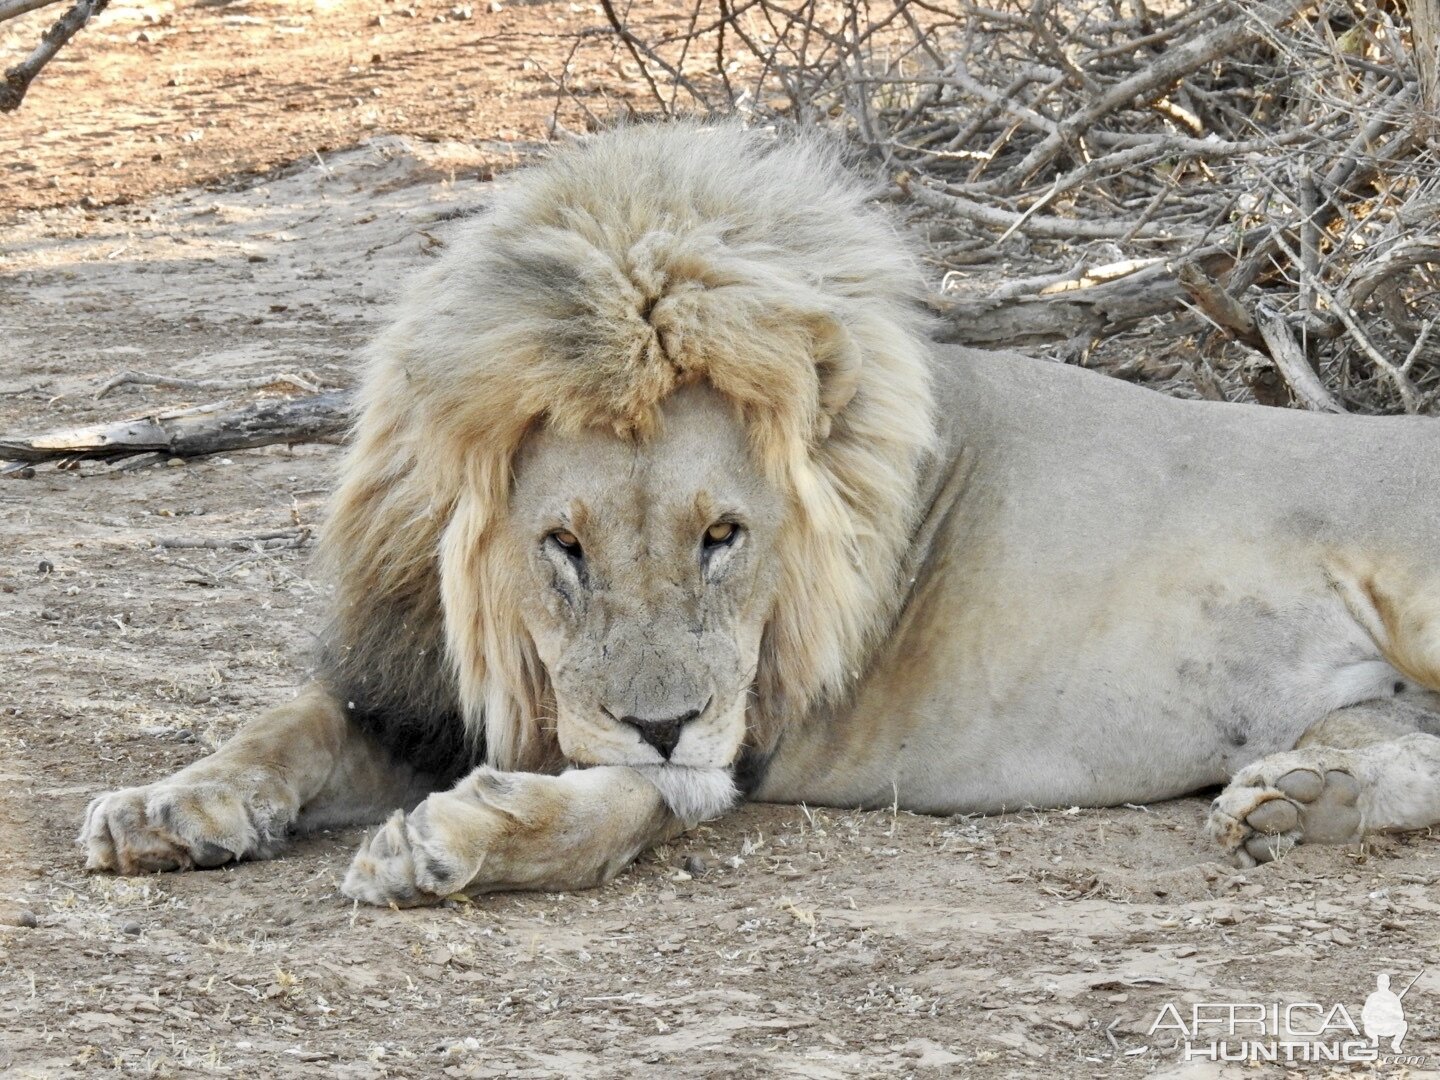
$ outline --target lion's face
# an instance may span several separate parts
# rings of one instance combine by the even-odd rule
[[[775,587],[773,549],[787,503],[757,467],[737,412],[711,388],[693,385],[674,394],[664,406],[662,433],[639,442],[595,430],[572,435],[541,428],[528,439],[516,461],[507,546],[525,563],[520,613],[555,690],[557,737],[567,759],[580,764],[665,765],[714,769],[733,763],[745,734],[746,704]]]

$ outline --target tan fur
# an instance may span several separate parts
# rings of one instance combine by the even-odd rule
[[[1365,628],[1389,663],[1399,671],[1423,686],[1440,689],[1440,583],[1434,576],[1413,571],[1402,556],[1381,560],[1369,555],[1332,556],[1329,572],[1334,589],[1340,594],[1352,616]]]

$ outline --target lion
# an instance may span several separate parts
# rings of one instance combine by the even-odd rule
[[[746,800],[949,814],[1154,802],[1221,785],[1208,825],[1222,852],[1243,866],[1274,859],[1297,843],[1353,843],[1369,831],[1419,829],[1440,819],[1440,431],[1429,418],[1367,418],[1174,399],[1067,365],[934,344],[917,260],[839,153],[816,139],[679,121],[600,134],[516,175],[416,282],[374,344],[321,551],[334,596],[313,682],[212,753],[165,780],[95,798],[79,836],[90,868],[132,874],[271,857],[297,829],[380,822],[355,855],[341,888],[357,901],[405,906],[500,889],[572,890],[609,881],[642,852]]]

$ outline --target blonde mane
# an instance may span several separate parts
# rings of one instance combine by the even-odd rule
[[[330,647],[380,699],[408,697],[410,708],[446,708],[445,694],[496,767],[551,768],[557,762],[548,679],[519,619],[520,578],[495,526],[507,512],[512,460],[528,431],[543,423],[570,430],[598,426],[641,440],[656,429],[659,404],[680,385],[704,379],[735,403],[760,461],[793,497],[780,548],[780,587],[757,669],[751,740],[768,748],[780,728],[852,687],[903,596],[900,567],[916,521],[916,474],[935,437],[916,267],[885,219],[865,205],[869,193],[830,149],[814,140],[772,137],[733,125],[634,126],[595,138],[514,176],[409,291],[394,322],[372,346],[354,441],[345,462],[324,545],[339,592]],[[415,656],[437,650],[449,660],[444,673]],[[424,669],[445,689],[418,686],[414,672]]]

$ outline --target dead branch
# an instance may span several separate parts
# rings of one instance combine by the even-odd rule
[[[921,206],[972,221],[977,224],[1004,230],[1006,236],[1017,231],[1026,235],[1055,240],[1078,241],[1102,239],[1159,239],[1167,241],[1193,241],[1199,239],[1198,232],[1180,233],[1170,227],[1128,220],[1087,221],[1032,214],[1028,211],[1019,213],[984,205],[958,195],[932,189],[923,182],[907,182],[901,186]]]
[[[188,409],[159,413],[127,420],[54,431],[32,436],[0,436],[0,461],[28,462],[57,461],[63,464],[89,459],[113,459],[158,452],[175,457],[193,457],[268,445],[341,441],[351,419],[351,396],[348,391],[333,391],[317,395],[279,401],[262,401],[231,409],[229,401]]]
[[[97,401],[121,386],[138,385],[201,391],[223,391],[261,389],[276,385],[287,385],[309,393],[319,393],[321,380],[312,372],[306,371],[299,373],[280,372],[230,379],[184,379],[131,371],[124,371],[109,379],[99,388],[94,396]]]
[[[625,44],[650,89],[653,96],[662,109],[666,109],[666,100],[652,74],[646,57],[642,55],[640,41],[627,27],[615,9],[612,0],[602,0],[602,6],[608,20],[617,37]],[[646,50],[652,58],[653,50]]]
[[[1253,347],[1261,347],[1264,341],[1250,312],[1235,298],[1228,293],[1197,264],[1185,263],[1176,274],[1176,279],[1191,301],[1210,319],[1231,337]]]
[[[1134,269],[1112,275],[1084,271],[1030,292],[1018,294],[1006,285],[984,297],[942,295],[931,302],[943,320],[936,340],[985,348],[1032,348],[1113,336],[1150,317],[1174,312],[1188,296],[1180,277],[1183,267],[1192,266],[1202,273],[1217,273],[1233,264],[1233,254],[1219,249],[1207,249],[1180,266],[1157,260],[1126,264]]]
[[[1263,308],[1257,313],[1256,324],[1269,357],[1299,402],[1310,410],[1336,413],[1345,411],[1325,387],[1302,353],[1284,319],[1274,312]]]
[[[46,6],[57,4],[62,0],[0,0],[0,22],[15,18]]]
[[[1235,247],[1207,246],[1178,259],[1143,258],[1078,268],[1064,273],[1008,282],[982,296],[945,292],[932,298],[929,305],[943,319],[935,338],[943,342],[993,348],[1046,346],[1072,341],[1078,336],[1111,337],[1151,317],[1173,314],[1192,301],[1205,310],[1197,294],[1211,289],[1221,292],[1218,276],[1234,276],[1238,261],[1237,253],[1262,245],[1270,230],[1263,228],[1245,236]],[[1236,330],[1245,326],[1242,306],[1225,294],[1225,301],[1213,295],[1206,298],[1218,311],[1227,301],[1239,309],[1214,320],[1223,326],[1228,320]],[[1253,341],[1253,325],[1240,340]]]
[[[308,525],[294,528],[272,531],[247,536],[224,539],[209,537],[163,537],[156,541],[156,547],[164,549],[199,549],[249,551],[264,551],[288,549],[302,546],[310,541],[314,532]]]
[[[12,111],[19,107],[32,81],[70,39],[82,29],[89,19],[107,6],[109,0],[76,0],[74,6],[44,33],[40,43],[24,61],[7,69],[0,85],[0,112]],[[31,10],[46,5],[36,4]]]
[[[1420,101],[1432,124],[1440,113],[1440,0],[1408,0],[1407,8],[1411,17],[1412,47],[1420,83]]]

